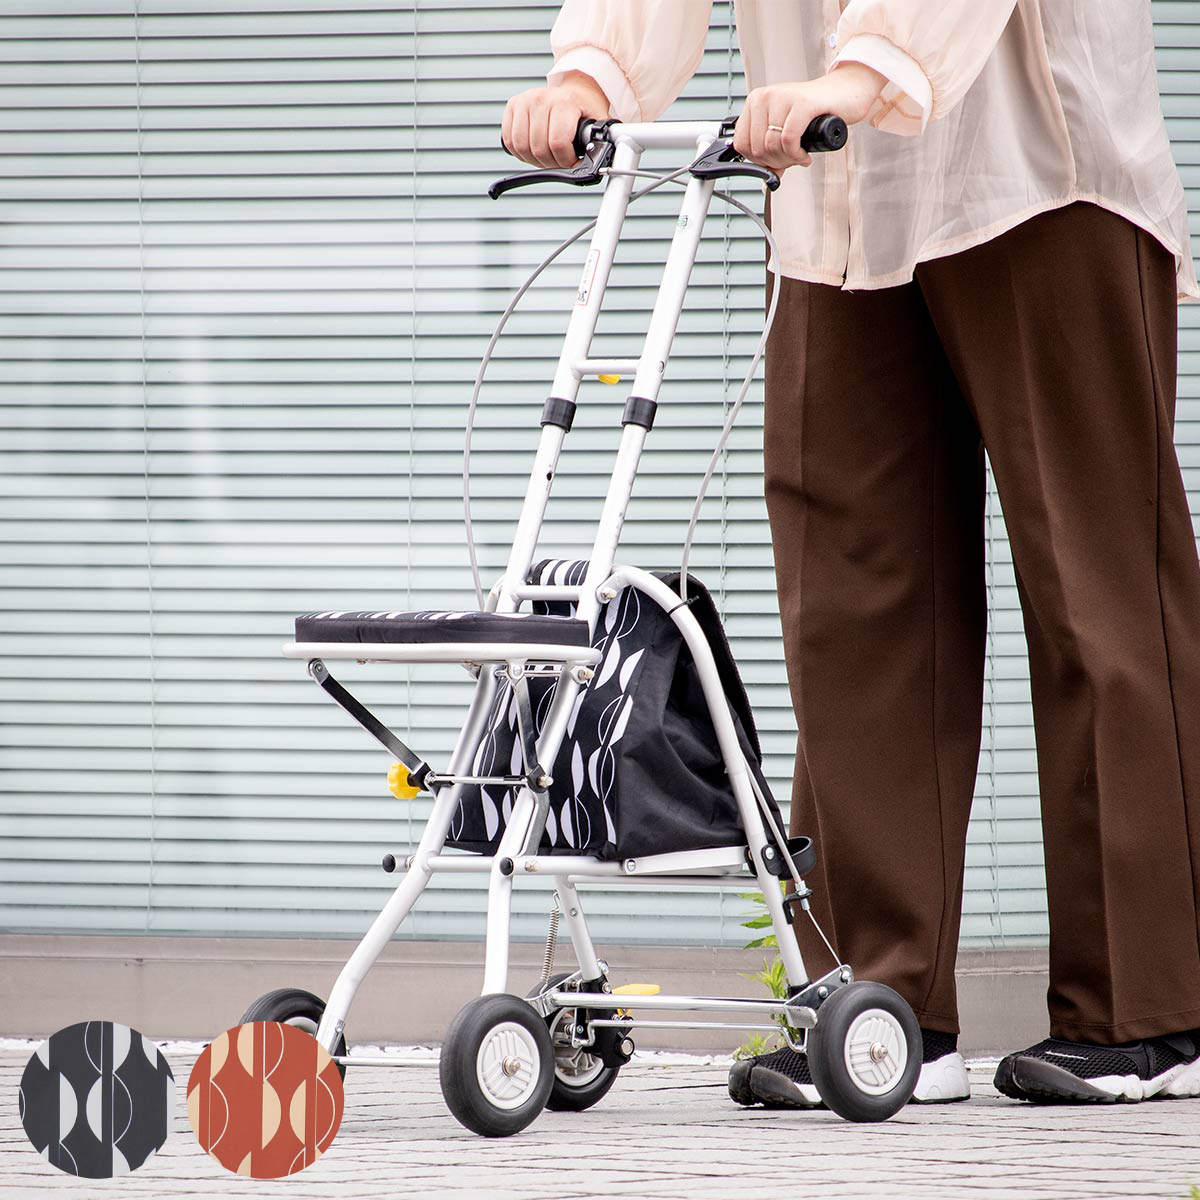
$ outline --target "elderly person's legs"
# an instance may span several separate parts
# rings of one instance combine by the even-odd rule
[[[926,1034],[926,1063],[938,1061],[958,1027],[953,972],[960,913],[965,837],[978,753],[984,635],[981,436],[989,451],[1009,529],[1026,630],[1033,692],[1051,933],[1050,1040],[1004,1061],[997,1084],[1016,1097],[1076,1099],[1200,1092],[1200,942],[1196,918],[1200,853],[1200,564],[1173,440],[1176,320],[1174,262],[1158,242],[1120,217],[1087,203],[1040,215],[979,247],[919,265],[913,284],[862,294],[786,280],[768,361],[766,469],[785,645],[799,731],[792,827],[815,835],[820,856],[813,907],[856,972],[892,985],[911,1003]],[[804,1070],[782,1057],[754,1068],[769,1099],[801,1096]],[[815,975],[827,957],[802,921],[799,930]]]
[[[1200,1091],[1200,1068],[1187,1066],[1200,1049],[1200,946],[1196,910],[1200,881],[1200,568],[1186,494],[1173,443],[1177,322],[1174,259],[1157,240],[1112,212],[1082,202],[1035,218],[993,241],[948,259],[920,265],[917,275],[943,346],[983,431],[1009,530],[1027,637],[1035,719],[1050,927],[1050,1041],[1005,1061],[997,1081],[1010,1094],[1070,1098]],[[1091,1053],[1085,1047],[1130,1044],[1124,1053]]]
[[[984,479],[979,432],[942,352],[917,285],[858,293],[785,279],[767,360],[766,479],[788,670],[799,730],[792,827],[814,835],[821,862],[813,876],[815,914],[859,975],[893,985],[912,1006],[925,1034],[925,1062],[916,1095],[922,1099],[966,1098],[968,1081],[956,1047],[955,964],[966,831],[979,751],[986,622],[983,525]],[[816,1102],[805,1064],[785,1050],[754,1068],[755,1089],[769,1102]],[[832,965],[809,921],[796,927],[813,976]]]

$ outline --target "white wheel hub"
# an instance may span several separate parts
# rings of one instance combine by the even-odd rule
[[[488,1031],[483,1038],[476,1057],[476,1077],[483,1095],[488,1102],[498,1108],[508,1110],[518,1108],[528,1100],[536,1090],[541,1066],[540,1052],[532,1034],[520,1024],[511,1021],[500,1023]]]
[[[850,1025],[844,1043],[844,1058],[846,1067],[852,1081],[865,1094],[879,1096],[891,1090],[904,1072],[908,1056],[907,1040],[902,1026],[896,1017],[882,1009],[874,1008],[861,1013]]]

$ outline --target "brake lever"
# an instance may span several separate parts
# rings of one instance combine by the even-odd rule
[[[494,200],[506,192],[517,188],[544,183],[562,183],[578,186],[592,186],[602,181],[604,169],[611,165],[615,152],[615,146],[605,135],[609,122],[593,122],[586,119],[581,121],[576,136],[576,148],[582,160],[571,168],[534,169],[496,180],[488,188],[488,196]]]
[[[690,173],[697,178],[714,180],[731,177],[748,177],[758,179],[771,191],[778,189],[781,181],[774,171],[744,159],[733,147],[732,138],[723,137],[711,145],[709,149],[691,164]]]
[[[693,176],[703,179],[717,179],[736,176],[756,178],[772,192],[780,186],[780,179],[774,171],[744,159],[733,147],[733,138],[736,119],[731,117],[722,123],[718,140],[691,165],[690,171]],[[824,114],[814,118],[805,129],[801,141],[802,146],[808,153],[831,152],[843,149],[849,135],[843,119],[833,114]]]

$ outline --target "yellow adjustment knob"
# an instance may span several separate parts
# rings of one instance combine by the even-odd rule
[[[648,996],[660,994],[661,990],[659,985],[646,983],[628,983],[612,989],[612,995],[635,995]],[[617,1016],[621,1018],[629,1017],[631,1014],[629,1009],[617,1009]]]
[[[415,798],[419,793],[421,789],[411,782],[408,768],[402,762],[396,761],[391,764],[388,771],[387,780],[389,789],[394,796],[399,799],[408,799]]]
[[[607,385],[614,385],[619,383],[621,379],[621,376],[616,374],[599,374],[597,377],[599,381]]]

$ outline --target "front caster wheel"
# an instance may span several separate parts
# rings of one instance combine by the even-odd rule
[[[315,1037],[326,1003],[311,993],[301,989],[283,988],[266,993],[250,1004],[240,1019],[239,1024],[266,1021],[292,1025],[302,1029]],[[334,1057],[346,1055],[346,1044],[344,1035],[339,1037],[331,1053]],[[337,1068],[344,1081],[345,1075],[345,1064],[337,1063]]]
[[[554,1081],[554,1049],[546,1022],[526,1001],[509,994],[489,994],[471,1001],[457,1014],[446,1033],[441,1052],[439,1069],[442,1092],[450,1111],[459,1122],[472,1131],[486,1137],[507,1137],[527,1127],[545,1107]]]
[[[921,1067],[922,1043],[918,1021],[906,1001],[892,989],[876,982],[856,982],[835,990],[817,1011],[817,1023],[808,1033],[807,1047],[809,1068],[819,1095],[831,1110],[848,1120],[859,1122],[886,1121],[911,1100]]]

